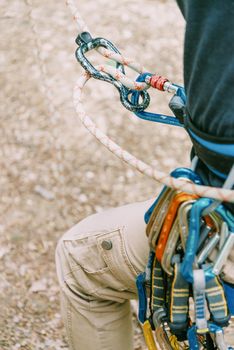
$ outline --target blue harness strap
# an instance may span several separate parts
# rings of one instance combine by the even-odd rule
[[[198,130],[192,122],[188,115],[185,120],[185,127],[188,133],[193,144],[194,150],[195,153],[198,157],[208,168],[212,172],[221,179],[225,180],[231,168],[234,163],[234,139],[230,138],[216,137],[212,136]]]
[[[231,284],[224,282],[223,284],[227,300],[227,302],[230,314],[233,316],[234,316],[234,285],[232,284]]]

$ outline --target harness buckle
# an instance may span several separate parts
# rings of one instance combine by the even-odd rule
[[[184,122],[186,115],[186,111],[185,104],[182,98],[179,96],[175,94],[171,99],[169,103],[169,107],[181,124],[184,124]]]

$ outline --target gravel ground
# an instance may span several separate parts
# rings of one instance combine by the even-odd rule
[[[59,292],[55,273],[54,252],[58,238],[69,228],[87,215],[112,207],[149,198],[157,194],[160,186],[152,180],[145,177],[121,162],[88,134],[75,115],[72,102],[72,88],[81,70],[74,58],[76,27],[63,1],[29,0],[3,0],[0,26],[3,42],[0,58],[1,89],[0,150],[0,165],[1,169],[0,184],[1,191],[0,210],[1,215],[0,228],[0,349],[51,350],[67,349],[66,339],[59,311]],[[109,1],[105,0],[90,1],[80,0],[78,6],[94,35],[106,37],[114,42],[123,53],[140,61],[152,72],[156,71],[178,83],[182,83],[182,49],[184,22],[174,2],[169,0],[144,0],[139,3],[132,0]],[[87,85],[85,106],[90,115],[94,117],[98,125],[120,144],[134,154],[167,173],[178,166],[188,166],[190,141],[183,130],[141,121],[122,108],[116,90],[105,83],[92,81]],[[168,95],[152,92],[152,110],[167,112]],[[136,325],[135,336],[135,350],[145,349],[140,330]],[[93,60],[102,59],[94,55]]]

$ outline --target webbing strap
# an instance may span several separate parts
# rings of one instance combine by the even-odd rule
[[[176,263],[174,266],[174,276],[173,281],[171,287],[170,299],[169,320],[169,325],[172,332],[174,334],[179,338],[184,338],[186,334],[186,330],[188,327],[188,323],[189,315],[188,317],[189,307],[189,284],[183,277],[180,271],[180,263]]]
[[[223,327],[227,326],[230,318],[226,299],[223,286],[219,278],[217,276],[212,279],[206,282],[206,290],[205,290],[207,301],[208,307],[213,321],[220,326]]]
[[[165,290],[163,280],[163,271],[161,265],[155,257],[154,261],[152,273],[152,291],[151,304],[151,308],[153,312],[165,306]]]
[[[190,135],[200,144],[205,148],[216,153],[221,155],[224,156],[234,157],[234,143],[230,143],[230,144],[214,142],[203,138],[199,136],[196,133],[191,130],[189,130]],[[208,134],[206,137],[208,138]]]
[[[206,283],[205,278],[205,274],[203,270],[204,269],[195,269],[197,270],[193,270],[193,276],[194,280],[193,285],[193,293],[195,308],[195,312],[197,331],[199,333],[204,333],[208,332],[208,328],[206,316],[206,310],[205,293]]]
[[[206,133],[198,129],[194,124],[189,115],[186,118],[185,127],[190,137],[194,147],[194,152],[209,169],[209,170],[222,179],[225,179],[228,175],[232,166],[234,163],[234,138],[228,138],[220,136],[214,136]]]

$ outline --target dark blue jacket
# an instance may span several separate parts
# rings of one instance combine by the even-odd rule
[[[210,136],[219,143],[226,142],[234,143],[234,0],[176,0],[186,20],[186,28],[184,46],[184,81],[187,98],[187,111],[195,128],[204,135]],[[204,162],[200,162],[198,166],[197,171],[201,176],[206,184],[220,187],[224,181],[209,171]],[[232,162],[229,163],[231,168]],[[231,205],[233,210],[234,205]]]

